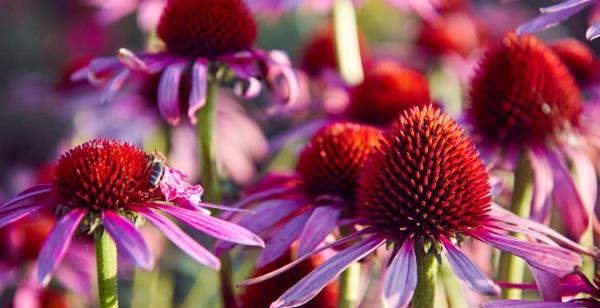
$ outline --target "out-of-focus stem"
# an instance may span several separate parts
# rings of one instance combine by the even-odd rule
[[[333,10],[333,21],[335,44],[338,70],[343,80],[351,85],[360,83],[363,79],[363,70],[358,37],[355,8],[351,0],[335,0]]]
[[[360,269],[361,271],[360,263],[356,262],[349,266],[341,275],[340,280],[340,288],[339,293],[338,308],[353,308],[357,307],[358,301],[360,285]]]
[[[434,308],[436,282],[438,269],[438,261],[433,253],[421,253],[423,252],[417,254],[417,266],[418,276],[417,285],[412,301],[412,308]]]
[[[533,188],[531,168],[526,153],[521,153],[517,168],[514,175],[514,182],[513,193],[511,201],[511,211],[521,217],[529,218],[531,210],[531,202],[533,194]],[[513,283],[522,283],[524,278],[525,262],[520,258],[508,253],[503,252],[500,257],[499,280]],[[506,299],[522,299],[522,290],[518,289],[504,288],[501,296]],[[522,235],[512,234],[517,237],[523,237]]]
[[[118,308],[117,279],[117,251],[115,243],[107,232],[102,232],[102,234],[96,241],[96,256],[97,272],[99,296],[100,308]]]

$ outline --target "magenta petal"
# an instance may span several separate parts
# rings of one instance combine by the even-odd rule
[[[570,171],[562,158],[556,152],[547,152],[547,158],[553,170],[555,187],[553,191],[553,195],[557,209],[565,223],[568,235],[578,241],[589,226],[589,211],[585,206],[573,181]]]
[[[536,149],[531,149],[527,152],[533,173],[534,184],[531,208],[531,218],[537,221],[542,222],[548,219],[550,202],[553,189],[553,175],[552,170],[548,161],[544,155],[539,152],[543,150],[535,148]]]
[[[117,54],[119,59],[124,65],[133,70],[138,71],[148,72],[148,68],[147,64],[131,51],[125,48],[120,48]]]
[[[318,206],[312,213],[312,214],[306,223],[299,238],[298,249],[298,255],[303,256],[316,248],[333,230],[336,226],[338,218],[341,212],[341,208],[336,206]]]
[[[103,91],[101,99],[101,103],[104,104],[111,101],[116,92],[121,88],[131,73],[129,69],[123,69],[117,73],[117,75],[112,78],[108,83]]]
[[[160,79],[157,96],[159,110],[161,114],[169,124],[174,125],[178,123],[180,115],[179,100],[179,92],[181,77],[183,71],[185,67],[185,63],[178,62],[170,65],[163,71]]]
[[[247,77],[249,78],[241,79],[237,80],[234,85],[233,90],[236,96],[240,97],[244,99],[251,99],[256,97],[260,92],[261,88],[261,84],[259,80],[253,77]]]
[[[494,300],[496,301],[491,301],[482,305],[482,308],[552,308],[587,307],[580,303],[564,303],[552,301],[537,301],[515,300]]]
[[[55,195],[54,190],[50,188],[44,188],[40,187],[39,189],[32,190],[32,188],[26,190],[22,192],[14,198],[9,201],[1,206],[0,207],[0,211],[6,210],[12,205],[14,205],[18,203],[22,203],[31,201],[31,199],[36,198]],[[16,207],[10,207],[15,208]]]
[[[161,190],[167,201],[171,201],[184,200],[190,203],[194,208],[198,208],[201,200],[203,189],[200,185],[193,185],[185,181],[187,175],[181,171],[165,165],[165,171],[162,179],[159,185]]]
[[[88,211],[85,209],[74,209],[59,220],[53,228],[40,251],[37,262],[37,278],[38,282],[45,284],[49,283],[50,274],[62,260],[72,240],[74,231],[76,230],[81,220]]]
[[[578,254],[564,248],[529,242],[525,242],[508,236],[486,231],[482,231],[475,233],[470,233],[473,237],[477,238],[490,245],[499,249],[520,257],[524,259],[531,265],[545,271],[561,277],[573,272],[581,264],[582,260]]]
[[[388,267],[384,280],[384,287],[383,294],[388,307],[407,307],[411,300],[415,289],[417,285],[417,263],[411,240],[405,240],[400,249]]]
[[[302,279],[277,299],[271,306],[272,308],[285,307],[296,307],[304,304],[316,296],[326,285],[354,262],[360,260],[383,244],[386,240],[380,236],[376,235],[338,253],[329,259],[324,263]]]
[[[188,116],[190,119],[192,124],[196,125],[197,121],[196,112],[203,107],[206,101],[207,89],[207,67],[208,61],[204,59],[200,58],[195,61],[192,68],[192,85],[190,94],[189,99]]]
[[[167,205],[161,205],[155,204],[154,206],[170,214],[196,229],[214,237],[227,241],[245,245],[250,245],[264,247],[264,243],[261,238],[244,228],[236,224],[209,216],[199,212]]]
[[[154,259],[149,247],[144,239],[134,225],[114,212],[109,210],[102,210],[102,221],[105,229],[114,241],[117,247],[118,253],[124,256],[128,261],[136,266],[149,270],[153,268]]]
[[[1,228],[26,216],[31,214],[36,211],[45,207],[53,206],[57,205],[53,202],[46,202],[42,203],[36,203],[22,206],[18,208],[13,209],[4,211],[0,214],[0,228]]]
[[[442,238],[442,242],[445,249],[445,254],[450,265],[457,277],[467,286],[473,290],[486,295],[495,296],[499,295],[500,291],[499,287],[490,279],[465,255],[451,242],[448,239]]]
[[[148,208],[139,207],[135,210],[140,213],[160,230],[167,237],[187,254],[195,260],[204,265],[216,270],[220,270],[220,262],[217,257],[216,257],[205,248],[199,244],[176,225],[168,219]]]
[[[600,21],[594,23],[587,29],[586,34],[586,39],[591,40],[592,40],[599,37],[600,35]]]
[[[543,300],[554,301],[561,301],[561,294],[560,281],[559,277],[538,269],[533,266],[529,266],[530,269],[533,275],[540,294]]]
[[[274,261],[285,253],[290,247],[293,242],[298,239],[312,212],[308,211],[295,217],[288,222],[279,230],[276,233],[267,243],[264,250],[263,250],[256,263],[256,267],[260,268]]]
[[[598,182],[597,184],[597,177],[593,163],[587,154],[576,148],[569,146],[564,146],[563,149],[569,160],[573,166],[573,172],[576,182],[576,186],[583,203],[590,212],[593,210],[596,203]]]

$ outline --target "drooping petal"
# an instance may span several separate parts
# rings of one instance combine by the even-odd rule
[[[477,265],[476,265],[451,242],[448,239],[442,238],[442,242],[445,249],[445,254],[449,263],[457,277],[467,286],[473,290],[486,295],[497,296],[500,292],[499,287],[481,271]]]
[[[181,220],[190,226],[211,236],[227,241],[245,245],[250,245],[264,247],[264,243],[261,238],[244,228],[236,224],[213,217],[192,210],[166,205],[162,205],[154,204],[154,206]]]
[[[47,207],[54,206],[57,204],[51,201],[51,202],[38,203],[38,202],[26,205],[23,205],[17,208],[10,209],[0,212],[0,228],[1,228],[41,209]]]
[[[153,256],[148,245],[143,237],[139,232],[134,225],[114,212],[109,210],[102,210],[102,222],[105,229],[114,241],[116,245],[119,254],[123,255],[128,261],[136,266],[141,267],[148,270],[152,269],[154,261]]]
[[[157,98],[159,110],[164,119],[172,125],[176,125],[178,123],[180,115],[179,98],[179,92],[182,73],[185,67],[185,63],[178,62],[170,65],[163,71],[160,80],[157,94]]]
[[[553,195],[557,209],[561,215],[568,233],[570,237],[578,241],[589,226],[589,213],[582,200],[571,176],[570,172],[563,159],[555,152],[548,152],[547,155],[548,160],[553,169],[555,188],[553,191]]]
[[[119,48],[117,55],[119,59],[124,65],[133,70],[138,71],[148,72],[148,67],[146,63],[131,51],[125,48]]]
[[[253,77],[251,77],[244,79],[238,79],[235,83],[233,89],[234,93],[239,97],[246,99],[250,99],[254,98],[259,94],[261,89],[261,85],[259,80]]]
[[[203,202],[199,202],[199,206],[205,208],[212,208],[221,210],[226,211],[237,212],[249,214],[255,214],[255,211],[246,209],[242,209],[228,206],[210,203]]]
[[[534,266],[529,266],[530,269],[534,277],[535,282],[538,288],[540,294],[543,300],[552,301],[561,301],[561,296],[560,279],[556,276],[539,269]]]
[[[61,218],[52,229],[40,251],[37,262],[37,279],[39,283],[46,284],[49,282],[50,274],[62,260],[73,238],[73,234],[77,228],[81,220],[88,211],[85,209],[74,209],[66,215]]]
[[[379,235],[375,235],[357,244],[338,253],[302,279],[277,299],[271,306],[272,308],[287,307],[297,307],[304,304],[309,301],[321,291],[326,285],[354,262],[361,259],[383,244],[387,240]]]
[[[129,69],[123,69],[117,73],[108,83],[105,88],[102,94],[101,101],[102,104],[105,104],[111,101],[116,92],[121,88],[131,73]]]
[[[586,34],[586,39],[591,40],[598,38],[600,35],[600,21],[598,21],[594,23],[587,29]]]
[[[257,268],[262,267],[276,260],[281,256],[286,253],[293,242],[298,239],[312,212],[307,211],[293,218],[268,241],[264,250],[263,250],[256,263]]]
[[[561,277],[573,272],[581,264],[582,260],[578,254],[564,248],[529,242],[525,242],[508,236],[486,231],[480,231],[476,233],[472,232],[468,234],[479,239],[487,244],[525,259],[528,263],[540,269]]]
[[[255,66],[255,59],[254,55],[250,52],[246,51],[242,51],[237,53],[224,56],[219,58],[219,60],[228,65],[238,78],[246,79],[247,78],[253,77],[258,75],[258,72]]]
[[[384,281],[384,287],[383,294],[388,307],[393,308],[407,307],[411,300],[415,289],[417,285],[417,265],[416,256],[413,249],[412,241],[406,239],[396,255],[393,259],[387,270]]]
[[[285,104],[294,104],[299,96],[299,92],[298,79],[292,67],[289,59],[286,54],[280,51],[274,50],[267,53],[267,61],[266,61],[268,69],[266,80],[274,94],[276,101]]]
[[[563,150],[569,159],[573,166],[573,172],[576,182],[576,187],[582,200],[584,205],[587,207],[588,211],[593,211],[594,207],[596,203],[598,182],[593,162],[591,160],[588,155],[573,147],[569,146],[564,146]]]
[[[516,29],[518,34],[532,33],[541,31],[555,26],[562,22],[583,9],[586,6],[572,6],[558,11],[547,8],[548,13],[543,14],[521,25]],[[570,0],[573,1],[580,1],[578,0]],[[591,0],[584,0],[589,1]]]
[[[137,207],[136,211],[140,213],[154,225],[176,245],[192,258],[202,264],[216,270],[220,270],[220,262],[217,257],[212,254],[205,248],[199,244],[176,225],[168,219],[150,209],[142,207]]]
[[[192,124],[194,125],[197,123],[197,119],[196,114],[199,109],[203,107],[206,101],[207,89],[207,67],[208,61],[202,58],[198,58],[194,63],[192,69],[192,85],[190,94],[189,99],[188,116]]]
[[[553,187],[553,174],[550,165],[545,156],[540,154],[540,150],[536,149],[529,149],[527,153],[533,173],[534,184],[531,208],[531,218],[539,222],[545,222],[549,217],[549,209]]]
[[[565,1],[549,6],[540,8],[540,12],[544,14],[562,11],[569,9],[578,9],[580,10],[596,2],[596,0],[568,0],[570,1]]]
[[[333,230],[336,227],[338,218],[341,212],[341,208],[337,206],[318,206],[312,213],[305,225],[299,238],[298,249],[298,255],[303,256],[316,248]]]
[[[167,201],[187,200],[193,207],[198,208],[201,201],[201,197],[204,189],[199,185],[193,185],[185,181],[187,175],[181,171],[165,165],[165,171],[159,186]]]
[[[39,198],[44,199],[56,195],[53,189],[49,187],[41,187],[38,189],[33,189],[31,188],[22,192],[14,198],[9,201],[1,206],[0,207],[0,211],[4,210],[9,209],[9,207],[18,203],[23,203],[33,199],[37,199]],[[14,206],[10,208],[15,208]]]

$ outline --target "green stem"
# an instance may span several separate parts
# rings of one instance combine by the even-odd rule
[[[438,261],[433,253],[425,253],[421,252],[417,254],[417,269],[418,275],[417,286],[414,293],[412,301],[412,308],[433,308],[434,306],[436,281],[438,270]]]
[[[358,301],[359,292],[357,291],[360,287],[360,263],[356,262],[349,266],[342,274],[340,280],[340,288],[339,293],[338,308],[353,308],[357,307]]]
[[[97,273],[98,279],[99,299],[101,308],[114,308],[118,307],[117,282],[117,250],[114,242],[107,232],[102,232],[102,235],[96,241],[96,253]]]
[[[533,193],[532,174],[528,159],[523,152],[519,159],[518,165],[514,175],[514,182],[513,193],[511,201],[511,211],[521,217],[529,218],[531,210],[531,202]],[[499,280],[514,283],[522,283],[524,279],[525,262],[520,258],[508,253],[502,252],[500,257]],[[518,289],[504,288],[501,296],[506,299],[522,299],[522,290]],[[513,236],[524,238],[524,236],[512,233]]]
[[[333,24],[338,70],[343,80],[351,85],[360,83],[363,79],[363,70],[359,43],[355,9],[352,0],[335,0],[333,10]]]

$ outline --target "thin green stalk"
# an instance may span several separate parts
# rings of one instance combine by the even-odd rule
[[[531,202],[533,194],[532,174],[530,165],[526,156],[523,152],[519,159],[518,165],[514,175],[514,182],[513,193],[511,201],[511,211],[521,217],[529,218],[531,210]],[[514,283],[522,283],[524,278],[525,262],[520,258],[508,253],[502,252],[500,257],[499,280]],[[504,288],[501,296],[506,299],[522,299],[522,290],[518,289]],[[524,238],[524,236],[512,233],[514,236]]]
[[[338,308],[352,308],[357,307],[359,294],[358,290],[360,289],[360,263],[356,262],[349,266],[341,275],[340,280],[340,288],[339,293]]]
[[[102,234],[96,241],[96,253],[97,273],[98,279],[99,299],[101,308],[114,308],[118,307],[117,282],[117,251],[115,243],[107,232],[102,232]]]
[[[417,286],[414,293],[412,301],[412,308],[434,308],[436,282],[438,270],[438,263],[437,259],[433,253],[420,253],[417,253],[417,267],[418,275]]]
[[[338,70],[343,80],[351,85],[360,83],[363,79],[363,71],[359,43],[356,19],[356,15],[354,5],[351,0],[335,0],[333,10],[333,24]]]
[[[217,94],[220,80],[221,70],[217,70],[217,72],[208,78],[206,103],[198,113],[197,136],[198,136],[201,170],[201,181],[204,190],[203,195],[203,199],[208,202],[217,203],[221,203],[221,193],[216,161],[216,147],[213,139],[216,120],[216,116]],[[232,308],[236,307],[235,296],[232,288],[231,269],[231,261],[229,255],[226,254],[220,257],[221,265],[221,269],[219,272],[223,305],[226,308]]]

